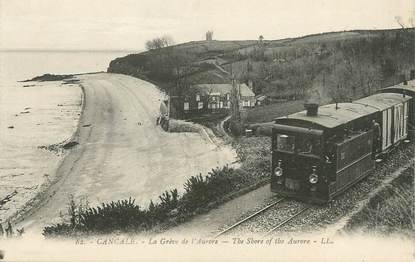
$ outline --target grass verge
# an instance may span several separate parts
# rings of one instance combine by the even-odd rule
[[[414,168],[409,166],[400,176],[395,179],[374,197],[370,199],[367,205],[360,211],[351,217],[351,218],[344,228],[345,232],[362,232],[374,234],[387,235],[397,234],[412,237],[414,237],[415,221],[415,217],[414,208],[415,204],[414,183]]]
[[[273,121],[275,118],[287,115],[304,110],[304,100],[293,100],[295,101],[290,101],[260,106],[248,110],[247,119],[247,123],[249,124],[269,122]]]

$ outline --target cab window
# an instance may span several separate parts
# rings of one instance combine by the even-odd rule
[[[277,150],[280,151],[293,153],[295,148],[295,137],[293,136],[282,134],[278,134],[277,137]]]
[[[320,142],[318,138],[310,137],[303,137],[305,138],[301,138],[298,142],[297,148],[296,148],[298,153],[301,154],[308,154],[319,155],[320,151]]]

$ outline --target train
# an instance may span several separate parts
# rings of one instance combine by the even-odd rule
[[[415,138],[415,79],[403,83],[382,89],[375,94],[352,102],[330,104],[321,106],[314,103],[306,103],[303,111],[274,119],[272,126],[271,153],[271,191],[281,196],[294,198],[307,202],[324,205],[368,175],[378,162],[400,144]]]

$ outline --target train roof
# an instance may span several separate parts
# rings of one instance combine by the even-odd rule
[[[392,86],[384,88],[378,91],[384,93],[399,90],[401,94],[403,90],[404,91],[406,91],[406,94],[413,96],[415,95],[415,80],[414,80],[407,81],[407,84],[402,83]]]
[[[286,116],[286,117],[277,118],[276,121],[284,119],[291,119],[300,120],[313,123],[327,128],[333,128],[364,116],[373,113],[377,111],[375,108],[366,106],[361,104],[349,103],[338,103],[337,108],[335,104],[331,104],[320,106],[318,109],[318,114],[315,116],[307,116],[307,112],[306,110]]]
[[[361,99],[351,103],[338,103],[337,108],[335,103],[321,106],[318,109],[318,114],[315,116],[307,116],[307,112],[306,110],[283,117],[275,119],[276,124],[286,121],[283,119],[291,119],[309,122],[327,128],[333,128],[347,123],[373,113],[381,111],[394,105],[410,99],[410,96],[403,97],[402,95],[393,93],[380,93],[382,94],[377,94]]]
[[[374,95],[357,100],[354,103],[362,104],[366,106],[373,107],[381,111],[382,111],[390,107],[408,100],[412,97],[408,96],[403,96],[402,94],[394,93],[379,93]]]

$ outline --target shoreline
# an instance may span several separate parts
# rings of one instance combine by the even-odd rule
[[[57,166],[54,170],[51,176],[52,180],[42,183],[39,190],[34,197],[29,200],[20,208],[16,212],[4,220],[6,221],[10,221],[12,224],[17,225],[22,222],[25,218],[37,210],[45,200],[47,200],[48,193],[64,178],[63,174],[59,174],[59,170],[67,158],[70,154],[72,149],[64,149],[64,153],[62,157],[58,162]],[[81,125],[81,119],[82,119],[85,107],[85,99],[86,99],[84,87],[79,83],[74,83],[77,87],[81,89],[81,102],[80,106],[81,108],[79,117],[77,121],[77,126],[75,130],[70,137],[58,144],[66,144],[74,141],[78,138]],[[59,84],[63,84],[63,80],[58,80]],[[28,81],[33,82],[41,83],[43,81]]]
[[[47,73],[33,77],[30,79],[16,81],[19,83],[38,82],[36,83],[49,82],[63,82],[65,85],[65,81],[72,80],[70,79],[74,80],[74,77],[78,76],[87,75],[91,75],[95,74],[106,73],[106,71],[96,71],[92,72],[77,73],[69,74],[53,74]]]

